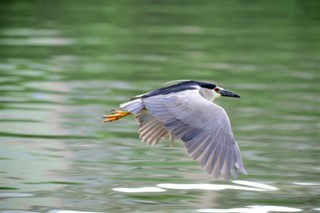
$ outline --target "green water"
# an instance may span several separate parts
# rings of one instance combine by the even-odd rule
[[[245,212],[320,212],[320,156],[319,55],[320,46],[319,23],[320,1],[265,0],[189,1],[96,1],[69,0],[65,1],[17,1],[3,1],[0,6],[1,22],[1,191],[1,210],[6,213],[21,212]],[[141,143],[137,133],[137,125],[133,118],[128,117],[118,122],[103,124],[101,116],[133,96],[162,86],[166,82],[177,79],[188,79],[212,81],[241,95],[242,99],[221,98],[217,102],[225,108],[231,120],[234,133],[240,145],[248,175],[240,175],[238,181],[216,181],[206,174],[187,153],[182,143],[178,141],[170,148],[167,140],[156,147],[149,147]]]

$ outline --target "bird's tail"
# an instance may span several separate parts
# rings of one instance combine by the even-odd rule
[[[142,99],[138,98],[138,99],[131,100],[131,101],[120,104],[120,108],[124,110],[135,114],[141,111],[144,107],[144,105]]]

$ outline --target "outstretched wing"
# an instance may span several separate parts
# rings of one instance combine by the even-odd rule
[[[161,139],[166,136],[171,137],[167,130],[164,126],[162,122],[158,120],[153,116],[146,110],[144,109],[145,107],[142,99],[137,96],[132,100],[128,102],[121,104],[120,107],[125,110],[135,114],[135,118],[139,123],[139,130],[138,130],[140,137],[142,141],[143,142],[149,145],[154,145],[158,144]]]
[[[140,137],[142,141],[143,142],[149,145],[154,145],[158,144],[161,139],[165,136],[169,135],[168,132],[164,126],[163,123],[154,118],[147,110],[142,110],[135,115],[135,119],[138,120],[139,124],[139,128],[138,130]]]
[[[162,122],[164,127],[176,138],[180,139],[185,142],[185,146],[194,159],[198,160],[203,168],[210,174],[217,178],[220,176],[221,170],[227,180],[231,174],[237,179],[239,169],[242,173],[246,173],[241,157],[240,151],[231,129],[229,118],[223,108],[207,100],[201,96],[197,90],[187,90],[181,92],[163,95],[159,95],[143,98],[144,106],[156,120]]]

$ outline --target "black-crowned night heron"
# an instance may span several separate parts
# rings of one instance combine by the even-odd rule
[[[185,146],[194,159],[198,160],[203,168],[211,175],[215,178],[219,178],[221,173],[228,180],[231,174],[236,179],[240,170],[243,174],[247,174],[242,161],[240,150],[233,134],[228,116],[223,108],[211,102],[221,96],[240,98],[240,96],[230,91],[224,89],[214,84],[210,83],[189,80],[184,81],[165,87],[134,97],[128,102],[121,104],[119,107],[125,111],[112,110],[112,114],[104,116],[104,122],[108,122],[120,119],[132,113],[139,123],[139,132],[141,140],[148,145],[154,145],[159,143],[160,139],[167,136],[171,139],[180,139],[184,142]]]

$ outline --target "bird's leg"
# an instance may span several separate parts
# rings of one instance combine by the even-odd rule
[[[103,122],[110,122],[121,119],[122,118],[132,113],[124,111],[116,110],[112,110],[110,115],[105,115],[102,117],[107,119],[103,120]]]

